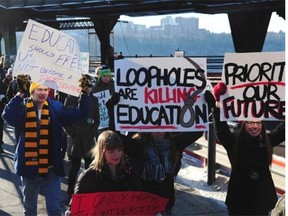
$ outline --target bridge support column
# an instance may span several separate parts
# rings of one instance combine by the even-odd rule
[[[271,16],[272,12],[270,11],[255,11],[251,12],[228,13],[228,16],[230,24],[231,32],[234,44],[235,52],[261,52],[264,44],[267,31]]]
[[[101,64],[107,64],[113,71],[114,67],[114,50],[112,46],[110,44],[110,34],[112,30],[116,24],[118,20],[119,16],[115,17],[103,18],[95,17],[91,17],[92,22],[93,20],[95,31],[100,41],[101,51]]]
[[[17,16],[13,17],[12,17],[9,15],[5,14],[1,14],[0,17],[0,31],[1,39],[5,40],[4,41],[4,47],[5,53],[1,53],[2,55],[4,54],[8,56],[15,55],[16,55],[17,51],[16,38],[16,32],[17,28],[20,24],[22,21],[22,20],[17,18]]]

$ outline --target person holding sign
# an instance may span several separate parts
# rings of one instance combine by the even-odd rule
[[[40,187],[44,187],[44,192],[46,201],[47,215],[61,215],[61,177],[65,176],[63,160],[61,137],[62,126],[68,125],[87,118],[87,115],[90,111],[90,100],[88,96],[91,90],[88,86],[87,80],[82,79],[80,85],[82,91],[79,102],[78,108],[70,107],[66,107],[60,102],[52,99],[48,97],[49,92],[49,88],[38,83],[32,82],[30,86],[29,75],[18,76],[19,92],[9,102],[5,107],[1,117],[10,125],[14,127],[16,140],[15,161],[15,173],[21,177],[24,211],[24,215],[37,215],[37,200],[40,189]],[[24,94],[30,91],[30,97],[24,98]]]
[[[68,185],[67,192],[69,199],[70,199],[74,191],[74,186],[76,182],[78,173],[80,169],[81,163],[81,159],[83,158],[85,162],[85,169],[87,169],[92,161],[91,153],[91,149],[94,147],[96,139],[96,134],[98,129],[99,123],[99,106],[98,99],[94,97],[90,93],[91,108],[91,112],[87,119],[83,119],[79,122],[65,126],[64,128],[66,132],[70,137],[70,143],[68,151],[68,154],[70,158],[71,165],[69,170],[68,179]],[[67,106],[77,107],[78,102],[79,98],[69,94],[65,101],[64,105]],[[85,73],[85,77],[92,82],[91,77]]]
[[[214,109],[213,114],[216,134],[220,142],[226,150],[232,168],[225,202],[228,208],[229,215],[268,215],[270,210],[273,209],[277,201],[277,195],[269,167],[271,166],[272,160],[273,147],[279,144],[285,140],[285,122],[283,121],[272,131],[267,134],[265,127],[264,122],[256,119],[250,119],[240,123],[239,127],[235,129],[235,132],[231,132],[226,121],[220,121],[219,96],[226,92],[226,87],[224,83],[219,83],[214,88],[214,98],[212,94],[206,99],[210,104],[214,104]],[[216,107],[215,104],[215,100],[216,98]]]
[[[113,81],[112,76],[110,68],[106,65],[102,65],[102,66],[98,68],[97,73],[98,71],[97,77],[97,81],[95,87],[91,89],[93,90],[91,92],[97,99],[98,97],[99,104],[100,124],[98,129],[97,136],[102,132],[108,128],[109,118],[107,109],[105,105],[106,100],[115,92],[114,83],[114,79]]]
[[[194,132],[179,132],[175,133],[169,132],[139,132],[131,136],[126,136],[119,133],[120,136],[124,145],[125,151],[128,155],[133,155],[137,160],[140,168],[141,184],[141,191],[152,193],[165,198],[169,199],[166,208],[165,214],[171,214],[175,201],[175,196],[174,181],[181,166],[182,153],[186,147],[193,143],[203,135],[203,131]],[[106,103],[110,117],[109,126],[111,129],[115,130],[114,119],[114,105],[118,104],[120,97],[119,93],[114,93]]]
[[[99,135],[97,142],[94,148],[91,150],[93,158],[94,158],[89,168],[82,172],[79,177],[76,184],[74,193],[77,194],[104,192],[129,191],[139,191],[140,187],[140,181],[138,173],[137,175],[137,170],[132,159],[125,154],[124,149],[122,142],[117,133],[109,130],[106,130]],[[69,215],[69,209],[64,215]],[[73,196],[72,198],[72,205],[73,203]]]
[[[75,187],[75,193],[87,193],[109,191],[138,191],[140,186],[136,168],[132,159],[125,154],[123,145],[121,140],[117,134],[112,131],[108,130],[101,133],[94,148],[91,150],[93,159],[92,163],[88,169],[81,173]]]

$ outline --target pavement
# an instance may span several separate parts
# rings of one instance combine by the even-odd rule
[[[15,150],[13,129],[9,126],[5,125],[4,130],[4,144],[3,146],[5,153],[0,155],[0,192],[1,196],[0,203],[0,215],[3,216],[14,215],[12,216],[22,215],[23,210],[20,179],[13,171],[13,164],[14,148]],[[228,215],[226,208],[221,205],[211,198],[202,196],[196,189],[175,182],[176,194],[176,202],[171,215],[187,215],[224,216]],[[61,187],[62,191],[62,199],[63,215],[67,207],[67,197],[66,193],[67,185],[67,177],[63,178]],[[45,199],[40,191],[38,199],[38,216],[47,215],[45,205]],[[65,163],[67,168],[69,167],[69,163],[66,158]]]

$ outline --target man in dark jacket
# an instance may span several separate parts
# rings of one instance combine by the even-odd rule
[[[95,146],[96,140],[96,136],[99,124],[99,108],[98,99],[91,94],[90,93],[91,109],[90,107],[91,112],[89,114],[89,118],[81,120],[81,121],[74,124],[69,125],[64,128],[69,137],[68,136],[69,142],[69,147],[67,151],[70,158],[71,165],[69,170],[68,179],[68,184],[67,193],[70,199],[74,191],[74,188],[81,165],[81,160],[83,157],[85,164],[85,169],[88,168],[92,161],[91,149]],[[78,98],[74,96],[69,95],[66,99],[65,106],[77,107]]]

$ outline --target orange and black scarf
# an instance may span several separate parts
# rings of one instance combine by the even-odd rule
[[[29,99],[26,105],[26,112],[25,135],[25,165],[30,166],[38,166],[38,170],[39,176],[45,176],[48,172],[48,136],[49,118],[49,114],[48,103],[49,102],[45,101],[42,109],[40,124],[40,136],[38,136],[38,125],[39,120],[36,113],[32,99]]]

